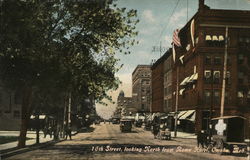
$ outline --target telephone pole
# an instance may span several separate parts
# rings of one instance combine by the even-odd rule
[[[152,48],[152,52],[159,52],[160,58],[161,56],[163,51],[164,52],[168,49],[166,47],[162,47],[162,43],[160,40],[160,45],[158,46],[153,46]]]

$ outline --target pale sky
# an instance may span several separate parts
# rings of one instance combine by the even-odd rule
[[[123,55],[117,52],[117,57],[122,60],[119,62],[124,65],[122,69],[116,74],[122,82],[122,84],[117,91],[113,91],[110,94],[115,102],[121,89],[125,92],[125,96],[131,96],[132,84],[132,73],[136,66],[140,64],[150,64],[153,59],[157,59],[161,56],[159,52],[152,52],[153,46],[160,46],[160,42],[163,47],[169,48],[172,40],[172,35],[174,30],[182,28],[191,17],[197,12],[198,8],[198,0],[118,0],[117,3],[119,7],[124,7],[128,9],[137,9],[138,17],[140,21],[136,29],[140,32],[136,39],[141,43],[132,47],[131,48],[131,55]],[[246,10],[250,10],[250,0],[205,0],[205,4],[209,6],[212,9],[223,9]],[[107,106],[96,104],[97,113],[104,118],[108,118],[112,115],[114,110],[115,110],[116,104],[110,104]]]

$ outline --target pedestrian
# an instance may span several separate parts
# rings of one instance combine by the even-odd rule
[[[65,134],[66,132],[66,141],[68,136],[69,136],[70,140],[72,140],[71,135],[71,126],[69,125],[66,129]]]
[[[153,130],[154,138],[157,138],[157,136],[160,130],[160,124],[158,123],[160,123],[158,118],[159,117],[155,116],[153,122]]]
[[[208,137],[206,133],[205,134],[204,130],[202,130],[198,132],[197,137],[197,145],[199,148],[200,144],[203,149],[206,144],[207,147],[207,137]]]
[[[155,140],[156,139],[158,134],[160,130],[160,128],[159,124],[155,123],[154,122],[153,128],[153,132]]]

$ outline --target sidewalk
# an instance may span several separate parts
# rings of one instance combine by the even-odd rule
[[[34,131],[28,131],[26,137],[31,138],[33,139],[27,140],[26,141],[26,147],[24,148],[17,148],[18,141],[2,144],[0,146],[0,159],[3,158],[4,158],[17,154],[40,148],[49,145],[54,144],[58,142],[62,141],[65,139],[61,139],[57,141],[53,141],[53,135],[51,139],[49,135],[47,135],[45,139],[44,136],[43,132],[39,132],[39,137],[40,143],[38,144],[36,144],[36,132]],[[19,136],[19,131],[0,131],[0,136]],[[72,136],[73,136],[78,133],[76,132],[72,132]]]
[[[27,138],[33,138],[29,140],[26,140],[26,144],[27,148],[28,146],[36,144],[36,135],[35,131],[28,131],[27,134]],[[0,150],[1,152],[8,149],[15,148],[17,147],[18,141],[14,141],[16,142],[12,142],[3,144],[0,145]],[[0,136],[19,136],[19,131],[0,131]],[[40,143],[43,143],[48,142],[53,140],[53,136],[51,139],[49,135],[47,135],[45,139],[44,136],[43,132],[41,132],[39,133],[40,137]]]
[[[178,131],[177,133],[177,137],[175,138],[185,138],[190,139],[188,138],[192,139],[196,139],[197,135],[196,137],[195,133],[191,133],[183,132]],[[174,137],[174,132],[172,130],[171,134],[171,137]]]

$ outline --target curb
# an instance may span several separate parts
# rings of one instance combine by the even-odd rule
[[[63,140],[59,140],[55,141],[54,140],[38,144],[34,144],[26,147],[25,148],[21,148],[19,149],[16,147],[4,150],[1,151],[0,155],[0,160],[1,160],[1,158],[3,159],[19,154],[24,153],[30,151],[32,151],[38,149],[43,148],[50,145],[53,145],[60,142],[64,141],[64,138]]]

